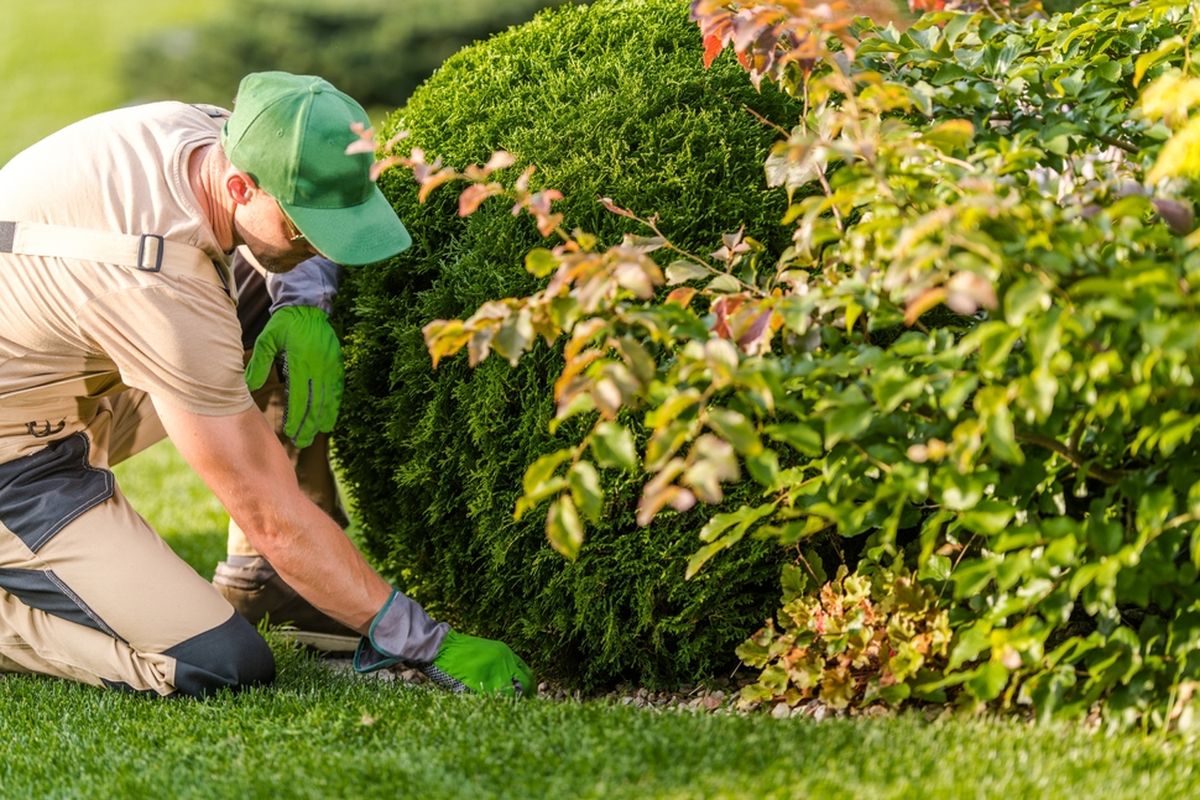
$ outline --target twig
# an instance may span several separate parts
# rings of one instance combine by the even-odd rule
[[[777,132],[785,136],[791,135],[789,131],[778,124],[767,118],[746,104],[741,107],[765,125],[773,129]]]
[[[1045,448],[1063,457],[1076,467],[1085,468],[1086,460],[1081,453],[1053,439],[1035,434],[1024,434],[1018,433],[1016,438],[1023,441]],[[1094,465],[1086,465],[1087,476],[1095,478],[1108,485],[1113,485],[1117,483],[1125,476],[1121,470],[1112,470]]]

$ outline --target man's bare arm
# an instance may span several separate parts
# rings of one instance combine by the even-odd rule
[[[155,407],[169,436],[183,456],[214,493],[255,548],[269,561],[282,578],[318,609],[363,634],[392,591],[388,583],[372,569],[336,523],[302,494],[288,458],[262,413],[256,407],[230,416],[204,416],[155,400]]]

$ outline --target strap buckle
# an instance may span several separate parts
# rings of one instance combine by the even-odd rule
[[[152,272],[161,272],[163,262],[165,247],[164,236],[156,234],[141,234],[139,238],[136,268],[141,271]],[[149,267],[145,262],[147,239],[152,239],[157,240],[157,246],[154,265]]]

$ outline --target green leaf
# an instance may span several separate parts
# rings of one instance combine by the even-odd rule
[[[825,446],[831,449],[839,442],[852,440],[868,429],[873,421],[872,409],[868,404],[843,406],[835,409],[826,416],[825,423]]]
[[[569,494],[563,494],[550,506],[546,527],[548,539],[553,548],[571,561],[576,560],[584,538],[583,528],[576,507]]]
[[[953,671],[963,664],[973,661],[989,646],[991,629],[991,623],[984,620],[979,620],[959,630],[955,638],[955,643],[948,662],[947,671]]]
[[[819,457],[823,451],[821,433],[806,423],[796,422],[770,425],[764,428],[764,432],[771,438],[779,442],[789,445],[803,455],[810,457]]]
[[[497,353],[508,360],[514,367],[533,340],[534,334],[531,315],[528,309],[521,309],[521,311],[506,318],[496,333],[492,345]]]
[[[950,153],[964,151],[971,147],[975,133],[974,126],[967,120],[961,119],[943,121],[924,133],[924,139],[943,152]]]
[[[706,289],[712,292],[723,294],[735,293],[741,290],[742,286],[740,282],[734,277],[728,274],[720,274],[707,284]]]
[[[1016,510],[1011,504],[993,500],[983,500],[961,515],[961,520],[964,526],[972,531],[987,535],[994,535],[1003,532],[1015,514]]]
[[[902,683],[897,683],[885,687],[881,687],[878,691],[879,698],[890,705],[895,706],[899,704],[910,697],[912,689],[908,684]]]
[[[564,448],[542,456],[527,468],[523,480],[523,489],[527,495],[534,493],[550,479],[561,464],[573,457],[573,450],[569,448]]]
[[[685,580],[689,580],[714,556],[734,543],[729,537],[723,537],[715,542],[703,546],[690,557],[685,572]]]
[[[733,535],[740,539],[751,525],[774,512],[777,503],[768,503],[754,508],[743,504],[736,511],[714,515],[702,529],[699,536],[702,542],[711,542],[718,536],[733,526],[741,527],[741,532],[735,530]]]
[[[633,436],[625,427],[616,422],[606,421],[597,426],[589,442],[593,456],[598,464],[604,468],[617,468],[627,471],[633,471],[637,468],[638,460]]]
[[[955,585],[955,597],[959,599],[968,598],[980,593],[995,576],[995,562],[990,558],[981,558],[964,561],[953,571],[951,577]]]
[[[975,407],[981,418],[985,423],[986,439],[991,450],[998,458],[1010,464],[1019,465],[1024,463],[1024,454],[1016,444],[1015,431],[1005,389],[1001,387],[985,387],[977,392],[975,399]]]
[[[678,285],[693,280],[705,278],[711,275],[711,270],[691,261],[678,260],[671,263],[666,270],[667,285]]]
[[[1009,324],[1015,327],[1022,325],[1029,315],[1048,309],[1050,302],[1049,294],[1043,285],[1037,280],[1027,279],[1018,282],[1008,289],[1004,296],[1003,303],[1006,319]]]
[[[809,574],[796,564],[784,564],[781,573],[782,604],[786,604],[792,600],[804,594],[809,584]]]
[[[574,464],[568,472],[566,480],[571,492],[572,498],[587,520],[593,523],[599,522],[603,505],[603,493],[600,487],[599,475],[594,466],[586,461],[582,461]]]
[[[1184,40],[1177,36],[1163,42],[1153,51],[1139,56],[1135,62],[1134,68],[1133,85],[1138,86],[1148,70],[1166,58],[1184,47]]]
[[[746,416],[734,410],[717,407],[707,409],[707,422],[710,429],[733,446],[738,453],[744,456],[758,455],[764,449],[754,426]]]
[[[921,566],[918,573],[918,579],[925,581],[943,582],[950,579],[952,571],[952,562],[948,556],[933,554]]]
[[[987,702],[997,698],[1008,683],[1009,670],[997,661],[989,661],[979,667],[965,683],[964,685],[973,696],[982,701]]]
[[[759,453],[745,458],[747,468],[753,478],[762,486],[768,490],[776,488],[779,482],[780,469],[778,455],[772,450],[763,448]]]
[[[525,255],[525,269],[535,277],[544,278],[556,270],[560,263],[558,257],[551,251],[545,248],[534,248]]]

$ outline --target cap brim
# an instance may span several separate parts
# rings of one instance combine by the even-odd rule
[[[412,238],[377,185],[367,200],[359,205],[337,209],[308,208],[280,202],[281,206],[304,236],[322,255],[341,265],[364,265],[386,260],[410,247]]]

